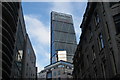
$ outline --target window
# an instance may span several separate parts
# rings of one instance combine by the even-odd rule
[[[96,55],[95,50],[93,45],[92,47],[93,59],[94,61],[96,59]]]
[[[89,55],[87,55],[87,64],[89,67]]]
[[[115,76],[117,72],[116,67],[115,59],[113,50],[111,48],[110,52],[111,50],[111,55],[110,55],[112,66],[113,72],[114,70],[114,74]]]
[[[54,72],[54,76],[56,76],[56,72]]]
[[[70,66],[66,66],[67,69],[71,69],[71,67]]]
[[[110,34],[109,30],[108,23],[106,22],[107,33],[107,37],[108,41],[110,38]]]
[[[71,75],[71,73],[67,73],[67,75]]]
[[[90,42],[92,38],[93,37],[93,33],[91,27],[92,26],[89,26],[90,36]]]
[[[30,49],[28,47],[27,52],[29,55],[30,53]]]
[[[99,25],[100,19],[97,13],[95,11],[95,24],[97,27],[98,23]]]
[[[119,34],[120,32],[120,13],[114,16],[113,17],[115,24],[116,29],[116,33]]]
[[[58,75],[60,75],[60,69],[58,72]]]
[[[93,34],[92,30],[90,33],[90,37],[92,38]]]
[[[27,62],[27,66],[28,68],[28,64]]]
[[[51,72],[47,72],[47,78],[52,78],[52,72],[50,71]]]
[[[94,73],[95,71],[94,75],[96,79],[97,77],[97,70],[95,65],[94,67]]]
[[[62,68],[63,67],[65,66],[63,65],[58,65],[58,67]]]
[[[106,69],[105,60],[103,60],[101,65],[102,69],[103,77],[106,78],[106,74],[105,67]]]
[[[104,46],[103,37],[101,33],[99,35],[98,42],[100,50],[103,48],[104,48]]]
[[[18,50],[17,54],[16,55],[17,61],[21,62],[23,54],[23,50]]]

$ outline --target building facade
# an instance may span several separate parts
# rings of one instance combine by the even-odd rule
[[[73,61],[74,67],[73,76],[75,79],[76,80],[90,78],[88,79],[95,78],[101,78],[105,79],[110,78],[120,78],[120,40],[120,2],[95,2],[88,2],[88,3],[81,26],[82,32],[80,39],[80,41],[77,47],[77,49],[74,56],[74,63]]]
[[[22,70],[23,60],[23,56],[25,53],[26,38],[26,31],[25,24],[22,11],[22,7],[21,6],[19,10],[19,13],[18,17],[19,15],[18,19],[16,33],[15,41],[14,48],[14,56],[12,57],[14,58],[13,61],[12,65],[13,64],[11,69],[12,73],[11,71],[11,76],[9,77],[14,78],[22,78]]]
[[[51,63],[57,62],[58,60],[57,55],[57,51],[60,50],[65,50],[67,53],[67,61],[69,62],[73,62],[72,60],[76,47],[76,39],[73,23],[72,16],[68,14],[60,13],[56,12],[52,11],[54,12],[51,12]]]
[[[73,64],[68,62],[63,61],[59,61],[51,65],[49,65],[43,68],[45,69],[41,71],[38,75],[38,79],[43,80],[41,79],[46,80],[61,80],[72,79],[72,78]]]
[[[1,4],[0,4],[2,9],[1,10],[0,12],[2,12],[2,16],[0,18],[2,22],[2,25],[0,26],[2,29],[0,36],[2,36],[2,42],[0,42],[0,45],[2,45],[2,49],[1,47],[0,50],[2,54],[2,60],[1,58],[2,62],[2,69],[1,67],[2,71],[2,78],[10,78],[12,72],[11,70],[14,58],[12,57],[15,55],[14,51],[15,45],[14,47],[15,43],[16,35],[17,30],[17,26],[19,15],[19,11],[21,4],[22,3],[16,3],[10,2],[12,3],[8,2],[1,2]]]
[[[0,0],[0,53],[2,53],[2,34],[1,36],[2,30],[2,26],[1,28],[2,24],[2,18],[1,20],[2,14],[2,4],[1,6],[2,2]],[[2,56],[1,58],[2,54],[0,54],[0,79],[2,79]]]
[[[57,52],[57,56],[58,60],[56,61],[64,60],[62,61],[67,61],[67,52],[63,50],[59,51],[55,51]]]
[[[0,59],[2,62],[1,67],[0,65],[0,70],[2,70],[2,74],[1,78],[3,79],[16,78],[26,78],[22,73],[28,72],[26,73],[30,73],[29,77],[26,77],[28,78],[35,78],[36,76],[36,59],[35,54],[32,48],[32,46],[30,42],[29,38],[26,31],[24,19],[22,9],[21,2],[15,2],[11,0],[11,2],[4,2],[0,3],[0,4],[2,8],[0,12],[2,12],[2,16],[0,16],[0,18],[2,22],[0,28],[2,28],[2,31],[0,33],[0,37],[2,37],[2,41],[0,41],[0,45],[2,45],[2,48],[0,48],[1,54],[2,52],[2,57]],[[31,68],[33,73],[31,75],[31,71],[31,70],[28,71],[24,70],[24,69],[27,64],[27,63],[31,65],[27,66]],[[31,54],[29,56],[27,54],[28,54],[27,50],[29,49],[31,50]],[[27,60],[30,58],[29,63]],[[26,55],[27,55],[27,57],[25,57]],[[29,44],[29,48],[28,46]]]
[[[35,80],[36,78],[36,72],[37,74],[36,69],[36,58],[32,45],[30,40],[28,36],[29,35],[26,35],[26,39],[25,52],[23,55],[23,59],[22,63],[23,61],[22,65],[23,63],[22,68],[22,78],[30,78]]]

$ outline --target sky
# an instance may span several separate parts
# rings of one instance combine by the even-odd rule
[[[44,67],[50,64],[50,15],[51,11],[61,12],[62,13],[71,14],[73,18],[73,22],[75,30],[77,42],[78,44],[81,32],[80,25],[82,21],[83,17],[87,4],[87,2],[22,2],[22,6],[23,10],[24,18],[27,32],[29,36],[34,50],[36,55],[36,65],[38,68],[38,72],[39,72],[44,69]]]

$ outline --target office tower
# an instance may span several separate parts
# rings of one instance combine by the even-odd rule
[[[66,51],[67,55],[67,60],[68,62],[72,62],[72,60],[76,47],[76,39],[73,23],[72,16],[68,14],[60,13],[56,12],[52,11],[54,12],[51,12],[51,63],[57,62],[58,61],[58,57],[57,52],[60,51]]]
[[[81,26],[82,32],[80,39],[80,41],[77,47],[77,49],[75,53],[73,64],[74,64],[74,68],[73,75],[75,79],[76,80],[77,80],[76,78],[80,79],[93,78],[91,79],[96,78],[101,79],[99,78],[105,79],[109,79],[120,78],[120,2],[95,2],[97,3],[92,2],[88,2],[88,3]]]
[[[19,18],[18,14],[19,16],[19,9],[21,5],[20,4],[22,3],[17,2],[19,3],[5,2],[1,2],[0,4],[2,9],[1,10],[0,12],[2,13],[0,17],[1,20],[0,21],[2,21],[1,26],[0,26],[2,30],[0,33],[1,33],[0,36],[2,36],[2,42],[1,40],[0,45],[2,45],[2,48],[0,48],[1,53],[0,51],[1,54],[2,52],[2,59],[1,58],[0,60],[2,60],[2,68],[1,67],[2,71],[2,77],[3,79],[8,78],[10,78],[12,65],[14,57],[13,59],[14,54],[15,56],[14,51],[15,40],[17,28],[18,16]]]

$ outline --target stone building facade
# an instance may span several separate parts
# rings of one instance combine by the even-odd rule
[[[111,78],[115,78],[119,77],[120,79],[120,2],[88,2],[86,10],[82,23],[80,27],[82,29],[82,33],[80,37],[80,41],[77,47],[77,49],[74,56],[74,62],[73,60],[74,67],[73,76],[75,79],[76,80],[90,78],[88,79],[95,78],[104,78],[102,79]]]
[[[66,80],[66,79],[70,80],[68,79],[72,80],[73,76],[72,78],[73,64],[65,61],[59,61],[51,65],[49,65],[43,68],[45,69],[43,70],[39,73],[38,74],[38,79],[43,80]]]

